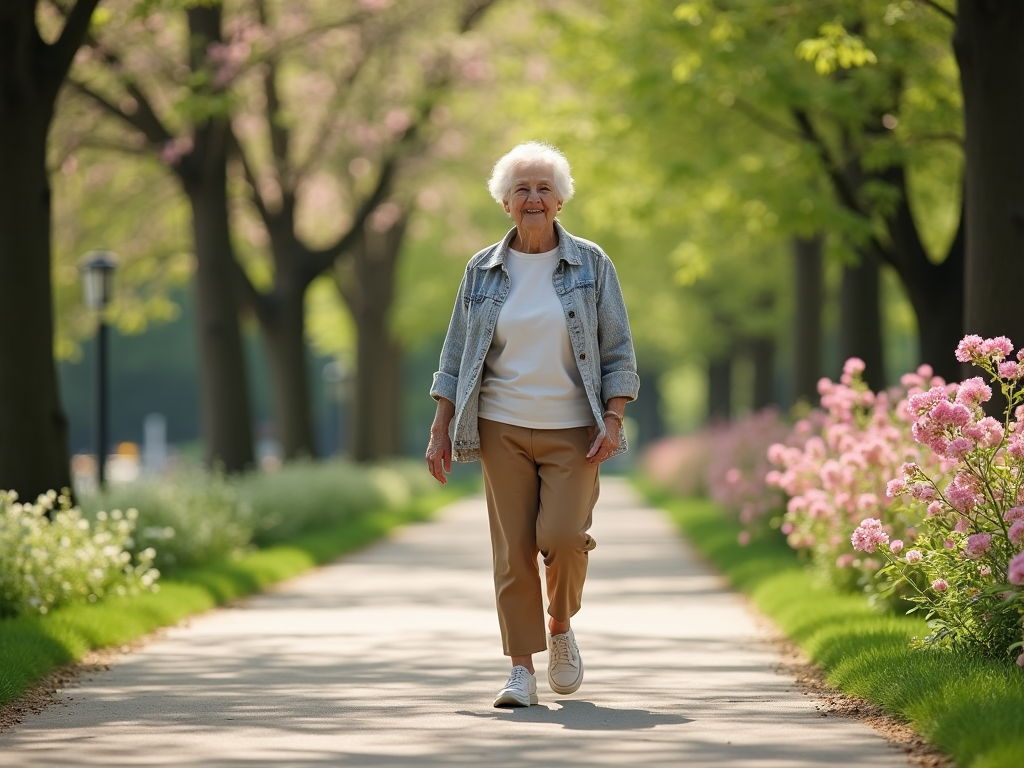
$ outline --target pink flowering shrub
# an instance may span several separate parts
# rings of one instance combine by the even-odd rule
[[[744,527],[746,536],[741,536],[741,543],[749,542],[752,537],[762,534],[770,528],[773,513],[780,513],[786,501],[780,489],[766,485],[765,478],[771,467],[767,457],[767,448],[774,443],[787,439],[790,428],[781,418],[776,408],[767,408],[729,424],[713,429],[714,448],[705,472],[706,495],[735,516]]]
[[[679,496],[685,497],[699,495],[704,492],[704,475],[713,450],[714,437],[706,431],[697,434],[667,437],[659,440],[646,447],[640,459],[642,472],[659,486]]]
[[[948,470],[948,461],[929,458],[928,449],[913,440],[905,399],[933,386],[943,390],[945,384],[927,365],[903,377],[902,388],[874,394],[861,379],[865,364],[853,357],[846,362],[840,382],[820,380],[821,408],[796,424],[793,434],[801,436],[802,447],[778,443],[769,447],[768,458],[776,468],[766,475],[766,485],[780,489],[789,497],[781,529],[791,546],[806,553],[816,569],[842,589],[865,589],[876,598],[883,593],[874,575],[884,562],[872,554],[878,548],[892,544],[897,551],[914,545],[924,512],[891,499],[890,490],[903,493],[888,481],[907,463],[927,467],[938,477]],[[849,552],[849,543],[856,528],[859,544],[856,555]],[[864,518],[874,519],[878,525],[857,527]]]
[[[1017,354],[1017,361],[1007,360],[1014,348],[1008,339],[965,336],[956,350],[957,359],[980,367],[1007,402],[1002,421],[985,415],[981,405],[992,398],[992,389],[980,376],[947,386],[937,385],[912,391],[906,405],[914,440],[929,451],[931,464],[908,461],[888,483],[887,494],[904,516],[922,515],[924,519],[912,548],[904,553],[890,548],[879,516],[868,515],[849,538],[855,550],[886,559],[883,571],[892,586],[909,588],[908,599],[917,604],[912,610],[925,610],[935,631],[924,640],[930,644],[953,645],[991,656],[1004,656],[1021,647],[1021,622],[1024,615],[1024,415],[1024,349]],[[949,469],[938,473],[933,470],[936,461]]]

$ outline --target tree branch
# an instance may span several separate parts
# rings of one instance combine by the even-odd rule
[[[940,5],[934,0],[919,0],[917,1],[933,9],[955,24],[957,20],[956,14],[955,13]]]
[[[53,80],[51,87],[58,87],[63,82],[69,71],[77,51],[84,39],[88,30],[92,15],[100,0],[78,0],[72,8],[67,12],[64,26],[58,38],[50,48],[52,58],[51,76]]]
[[[798,125],[805,140],[815,148],[842,204],[854,212],[867,217],[866,213],[857,201],[855,192],[847,182],[846,178],[833,158],[827,144],[814,127],[807,112],[801,109],[791,108],[793,116]]]
[[[766,130],[785,140],[803,142],[806,138],[802,133],[795,131],[788,125],[761,110],[751,103],[742,98],[737,96],[734,102],[734,106],[754,122]]]
[[[259,189],[258,181],[242,145],[234,131],[229,129],[230,149],[234,152],[241,163],[246,180],[251,192],[250,197],[265,225],[269,228],[272,216]]]
[[[150,109],[146,109],[141,102],[136,99],[139,109],[136,113],[130,114],[82,82],[70,77],[68,84],[76,90],[93,101],[103,109],[144,135],[149,143],[155,146],[161,146],[174,138]]]

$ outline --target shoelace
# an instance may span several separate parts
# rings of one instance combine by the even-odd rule
[[[523,667],[517,666],[512,669],[506,688],[518,687],[527,685],[527,679],[529,672]]]
[[[567,634],[552,636],[552,647],[551,652],[556,663],[571,663],[572,657],[570,646],[569,638]]]

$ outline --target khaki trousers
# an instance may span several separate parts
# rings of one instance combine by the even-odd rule
[[[579,612],[589,553],[597,544],[588,533],[599,492],[599,469],[585,459],[590,446],[591,428],[533,429],[479,419],[480,448],[492,546],[495,593],[504,653],[509,656],[532,654],[546,649],[546,632],[537,554],[543,554],[550,616],[562,622]]]

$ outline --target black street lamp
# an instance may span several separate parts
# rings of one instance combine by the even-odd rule
[[[94,385],[95,451],[97,463],[97,489],[103,489],[105,482],[105,464],[108,441],[107,406],[107,344],[108,330],[104,314],[112,295],[113,277],[117,264],[116,257],[113,253],[105,251],[92,251],[84,255],[81,267],[85,305],[97,314],[96,355],[94,369]]]

